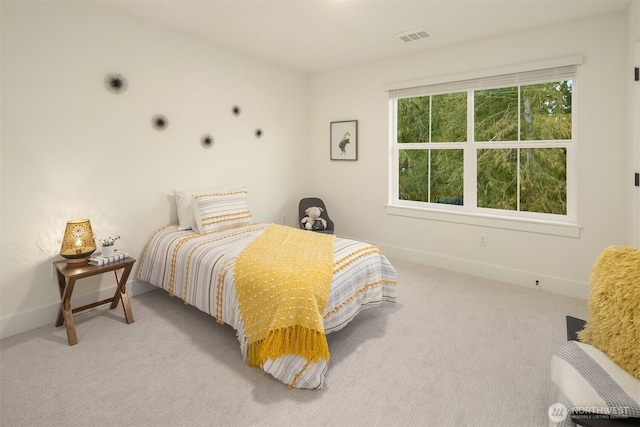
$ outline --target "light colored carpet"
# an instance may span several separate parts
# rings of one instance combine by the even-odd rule
[[[53,324],[0,341],[0,422],[2,426],[253,426],[544,426],[548,424],[549,362],[554,349],[566,340],[565,315],[587,318],[587,302],[393,259],[399,277],[398,302],[365,310],[344,330],[328,335],[331,357],[325,390],[292,390],[258,369],[243,365],[235,331],[159,289],[130,299],[136,323],[126,325],[121,306],[111,312],[107,306],[75,316],[79,344],[69,347],[64,327],[55,328]]]

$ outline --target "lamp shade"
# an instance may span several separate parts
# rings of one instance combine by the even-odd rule
[[[88,256],[96,250],[96,246],[94,236],[89,219],[76,219],[68,221],[66,227],[61,246],[60,255],[69,260],[68,262],[82,262],[87,260]]]

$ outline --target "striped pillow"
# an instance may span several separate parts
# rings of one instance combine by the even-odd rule
[[[198,194],[193,196],[193,205],[195,222],[197,230],[201,234],[236,225],[247,223],[252,221],[252,215],[249,209],[247,198],[247,191],[245,187],[234,191]]]
[[[177,213],[179,224],[178,230],[187,230],[192,229],[198,232],[195,217],[194,219],[193,196],[202,193],[215,193],[226,192],[230,190],[227,186],[209,190],[173,190],[176,202]]]

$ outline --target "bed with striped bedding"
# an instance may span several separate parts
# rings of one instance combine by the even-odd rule
[[[247,341],[241,313],[239,309],[234,269],[236,260],[244,248],[260,236],[270,224],[259,222],[250,222],[205,233],[198,233],[191,230],[180,231],[177,225],[167,226],[159,230],[149,239],[140,263],[138,279],[164,289],[170,294],[214,317],[218,323],[229,324],[237,331],[242,357],[247,361]],[[333,270],[328,302],[322,314],[325,335],[344,327],[364,308],[378,305],[382,302],[395,302],[397,281],[395,270],[379,248],[364,242],[336,237],[334,245]],[[263,363],[262,369],[290,387],[315,389],[323,387],[329,362],[322,360],[312,363],[297,355],[288,354],[274,360],[270,359]]]

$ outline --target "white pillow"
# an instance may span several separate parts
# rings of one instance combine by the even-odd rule
[[[205,233],[241,224],[247,223],[252,221],[252,215],[249,209],[247,197],[247,191],[244,187],[233,191],[195,194],[192,202],[196,228],[199,233]]]
[[[208,191],[204,190],[172,190],[176,200],[177,214],[179,223],[178,230],[187,230],[192,229],[197,231],[196,221],[194,217],[192,201],[193,195],[203,193],[211,193],[228,191],[228,187],[223,187],[218,189]]]
[[[192,198],[193,194],[196,194],[200,191],[182,191],[174,190],[173,193],[175,197],[179,224],[178,230],[196,229],[192,206]]]

